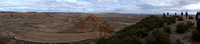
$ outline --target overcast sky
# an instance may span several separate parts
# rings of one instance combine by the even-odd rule
[[[196,12],[200,10],[200,0],[0,0],[0,11],[11,11],[28,12],[78,12],[95,13],[102,13],[106,12],[106,13],[110,12],[119,13],[130,13],[143,14],[141,13],[150,14],[162,14],[164,12],[168,12],[173,13],[175,12],[180,13],[182,10],[183,12],[187,11],[191,14],[195,14]]]

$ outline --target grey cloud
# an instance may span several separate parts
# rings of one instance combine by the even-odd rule
[[[177,11],[175,12],[182,11],[188,11],[192,12],[194,11],[198,11],[198,8],[197,10],[193,10],[182,8],[185,6],[192,4],[200,3],[200,0],[87,0],[84,2],[78,2],[74,0],[43,0],[19,0],[22,2],[13,2],[13,0],[3,1],[5,0],[0,0],[1,1],[3,2],[0,2],[0,8],[4,8],[1,10],[5,9],[3,10],[8,10],[17,11],[15,10],[22,11],[53,11],[70,12],[110,12],[127,13],[154,13],[158,14],[166,11]]]
[[[117,3],[119,1],[117,0],[87,0],[87,1],[97,4],[108,4]]]

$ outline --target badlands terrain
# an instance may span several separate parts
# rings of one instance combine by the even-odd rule
[[[3,39],[6,43],[11,44],[31,44],[50,43],[72,43],[83,44],[83,43],[87,44],[89,43],[94,44],[96,40],[97,39],[101,37],[107,37],[111,36],[116,32],[122,29],[127,26],[134,24],[144,18],[148,16],[146,15],[127,14],[108,13],[92,13],[94,14],[88,13],[0,13],[0,37],[2,41]]]

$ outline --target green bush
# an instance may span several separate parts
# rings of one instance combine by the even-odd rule
[[[0,41],[0,44],[8,44],[6,42],[2,41]]]
[[[189,19],[195,19],[191,16],[189,16]]]
[[[168,33],[171,33],[171,28],[169,26],[165,26],[167,27],[164,27],[164,31]]]
[[[178,38],[176,41],[176,44],[182,44],[180,40]]]
[[[191,27],[195,24],[190,21],[187,22],[187,27]]]
[[[194,26],[191,28],[196,29],[197,29],[197,26]]]
[[[167,21],[167,25],[170,25],[172,23],[168,22]]]
[[[106,38],[100,37],[102,38],[99,38],[97,43],[99,44],[103,44],[107,43],[108,40]]]
[[[169,18],[167,17],[162,17],[162,20],[169,25],[172,23],[170,21],[169,23]]]
[[[180,16],[174,16],[172,17],[178,18]]]
[[[179,21],[183,21],[183,18],[182,17],[178,17],[178,18]]]
[[[141,42],[140,38],[139,38],[135,36],[127,36],[121,40],[124,41],[119,44],[141,44]]]
[[[0,41],[0,44],[8,44],[4,41]]]
[[[177,27],[176,30],[177,33],[183,33],[187,30],[187,26],[183,23],[179,23],[175,26]]]
[[[200,34],[196,29],[194,32],[193,30],[192,39],[192,40],[196,41],[200,41]]]
[[[170,42],[170,38],[168,33],[167,35],[167,33],[163,31],[158,29],[154,29],[151,34],[151,35],[146,38],[145,37],[146,43],[151,44],[169,44]]]
[[[164,22],[167,22],[167,25],[169,25],[173,23],[176,23],[176,17],[167,17],[162,19],[166,21]]]
[[[141,41],[141,39],[140,38],[133,35],[134,36],[125,36],[119,35],[121,36],[118,35],[116,35],[111,37],[107,39],[105,39],[105,38],[98,41],[98,44],[142,44]]]
[[[2,38],[0,38],[0,44],[7,44],[5,40]]]
[[[174,17],[169,17],[168,20],[168,22],[172,23],[176,23],[176,18]]]
[[[143,38],[147,36],[148,33],[146,29],[138,29],[136,30],[131,32],[131,34],[134,34],[135,36]]]
[[[136,25],[141,25],[141,28],[145,28],[150,29],[159,28],[164,26],[164,21],[161,17],[155,16],[152,16],[148,17],[144,19],[143,19]]]

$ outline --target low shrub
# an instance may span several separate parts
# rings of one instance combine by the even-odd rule
[[[168,23],[166,24],[169,25],[173,23],[176,23],[176,17],[167,17],[162,19],[166,20],[164,21]]]
[[[174,17],[169,17],[168,20],[168,22],[172,23],[176,23],[176,18]]]
[[[196,29],[197,29],[197,26],[194,26],[191,28]]]
[[[178,38],[176,41],[176,44],[182,44],[180,40]]]
[[[0,41],[0,44],[6,44],[6,42],[4,41]]]
[[[169,44],[170,43],[170,39],[169,34],[168,34],[165,32],[159,29],[154,29],[151,34],[151,35],[146,38],[145,39],[146,43],[151,44]]]
[[[194,32],[193,30],[192,39],[192,40],[196,41],[200,41],[200,34],[196,29]]]
[[[176,18],[181,17],[179,16],[172,16]]]
[[[98,44],[143,44],[141,42],[141,38],[134,36],[135,35],[130,36],[116,35],[114,36],[113,36],[107,39],[102,39],[98,41]],[[119,37],[119,38],[118,39],[118,37]],[[116,40],[116,38],[117,38],[117,39]]]
[[[187,22],[187,27],[191,27],[195,24],[190,21]]]
[[[178,18],[179,21],[183,21],[183,18],[182,17],[178,17]]]
[[[194,19],[194,17],[190,16],[189,15],[189,19]]]
[[[136,35],[135,36],[143,38],[147,36],[148,33],[146,29],[138,29],[136,30],[132,30],[131,33],[132,34]]]
[[[183,33],[187,30],[187,26],[183,23],[179,23],[175,26],[177,27],[176,30],[177,33]]]
[[[165,26],[167,27],[164,27],[164,31],[168,33],[171,33],[171,28],[169,26]]]
[[[123,38],[122,41],[124,41],[119,44],[141,44],[141,39],[135,36],[127,36]]]
[[[0,38],[0,44],[8,44],[5,42],[7,41],[2,38]]]
[[[146,28],[151,30],[155,28],[159,28],[164,26],[164,21],[161,17],[155,16],[151,16],[146,18],[145,18],[141,20],[138,24],[136,24],[136,26],[139,25],[141,25],[142,28]]]
[[[173,23],[167,22],[167,25],[169,25]]]

